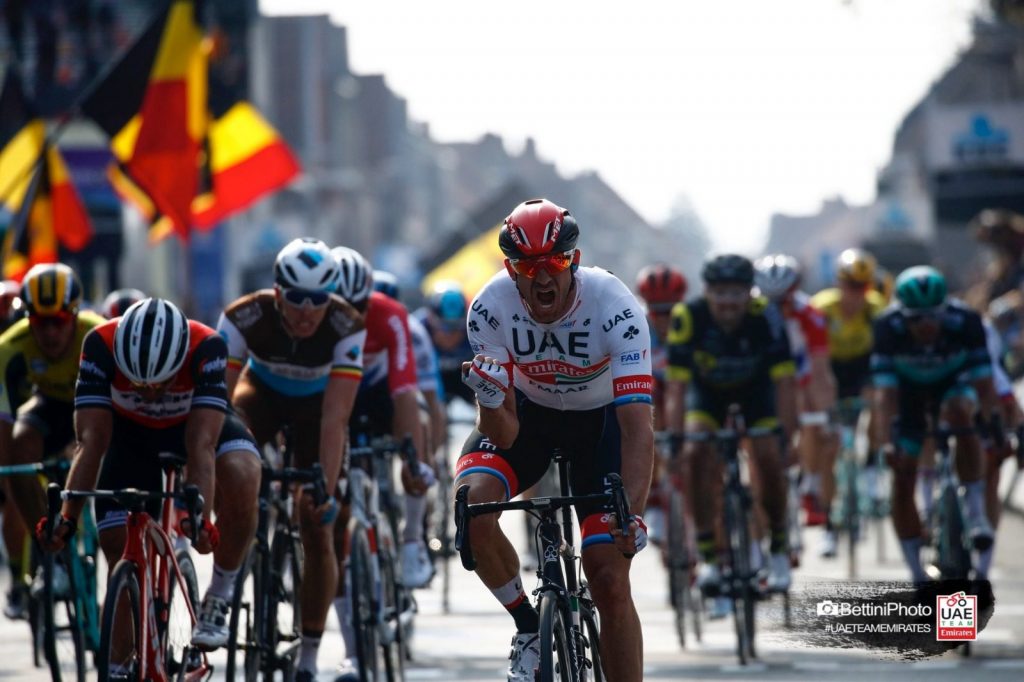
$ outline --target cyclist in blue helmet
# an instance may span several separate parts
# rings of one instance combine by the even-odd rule
[[[436,284],[427,299],[427,305],[413,313],[427,328],[438,356],[438,363],[445,400],[449,401],[456,395],[471,405],[475,405],[475,395],[462,381],[462,362],[472,359],[474,354],[469,344],[466,332],[467,299],[461,285],[452,281],[444,281]]]

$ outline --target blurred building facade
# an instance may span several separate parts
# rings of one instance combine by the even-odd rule
[[[984,256],[965,227],[981,209],[997,207],[1024,212],[1024,24],[1015,18],[1016,3],[1001,3],[1007,7],[975,20],[972,42],[904,118],[894,136],[892,158],[878,174],[876,199],[867,206],[848,206],[839,199],[827,201],[815,216],[773,216],[767,250],[789,252],[799,257],[807,269],[809,286],[821,286],[831,281],[833,257],[844,248],[855,245],[869,246],[886,266],[894,272],[913,263],[932,260],[948,274],[955,288],[967,285],[982,273]]]

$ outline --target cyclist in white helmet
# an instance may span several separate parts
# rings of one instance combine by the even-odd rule
[[[259,444],[275,443],[282,428],[289,427],[294,466],[305,468],[318,461],[323,468],[327,490],[334,490],[342,473],[342,458],[349,420],[362,372],[365,331],[361,314],[336,293],[340,275],[338,265],[328,246],[318,239],[294,239],[279,252],[274,268],[275,288],[250,293],[227,306],[218,323],[218,330],[228,341],[227,385],[234,407],[253,432]],[[315,680],[319,645],[338,579],[333,534],[338,507],[334,498],[315,508],[311,494],[300,496],[300,532],[305,555],[301,600],[302,637],[295,681]]]
[[[197,485],[204,501],[195,548],[201,553],[214,553],[214,572],[201,606],[192,644],[211,651],[227,641],[229,611],[236,576],[256,528],[258,491],[261,472],[254,438],[229,407],[225,389],[226,345],[214,330],[188,318],[168,300],[148,298],[131,305],[122,316],[98,326],[85,337],[75,393],[76,454],[67,481],[67,488],[78,490],[135,488],[161,490],[160,452],[178,453],[187,457],[186,482]],[[125,543],[126,511],[113,501],[96,500],[95,509],[101,544],[109,567],[115,566]],[[51,538],[39,537],[53,549],[59,548],[74,532],[84,501],[71,499],[63,503],[61,519]],[[159,518],[159,503],[150,505],[149,514]],[[42,521],[36,534],[44,534]]]

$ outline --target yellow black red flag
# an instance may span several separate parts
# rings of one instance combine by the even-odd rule
[[[80,250],[91,240],[93,233],[87,213],[71,181],[65,162],[56,147],[47,141],[45,124],[32,107],[13,68],[8,68],[0,95],[0,203],[15,216],[3,240],[3,277],[18,280],[33,264],[57,261],[58,244],[72,250]]]
[[[197,19],[195,3],[191,0],[174,0],[161,12],[106,77],[82,103],[82,112],[94,120],[111,138],[111,148],[122,169],[149,198],[160,213],[172,221],[176,233],[186,239],[192,222],[192,203],[200,188],[201,152],[208,125],[207,96],[207,62],[202,33]]]

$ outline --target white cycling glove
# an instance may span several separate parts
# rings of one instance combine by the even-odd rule
[[[481,406],[492,409],[498,408],[504,401],[505,396],[509,388],[509,375],[505,368],[499,363],[486,361],[475,357],[469,369],[462,377],[463,382],[474,391]]]

